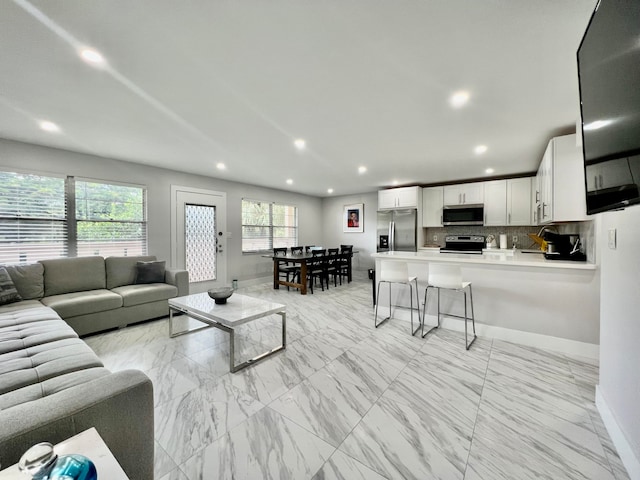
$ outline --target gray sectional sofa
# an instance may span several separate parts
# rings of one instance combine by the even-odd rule
[[[54,309],[80,336],[168,315],[168,298],[187,295],[189,286],[188,274],[185,270],[165,269],[164,282],[136,284],[136,263],[141,262],[151,262],[157,259],[153,256],[115,257],[93,257],[64,258],[40,261],[34,264],[6,267],[23,300],[37,300],[42,304]]]
[[[188,274],[183,271],[166,271],[164,283],[134,284],[137,261],[152,261],[155,257],[86,257],[42,261],[32,265],[7,267],[16,289],[24,300],[0,306],[0,464],[4,467],[17,462],[22,453],[31,446],[42,441],[57,443],[94,426],[131,479],[153,479],[154,444],[153,387],[149,377],[137,370],[110,372],[79,336],[168,314],[168,298],[188,294]]]

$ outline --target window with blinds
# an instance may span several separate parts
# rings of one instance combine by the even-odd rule
[[[68,253],[68,232],[66,214],[65,179],[60,178],[10,172],[0,172],[0,263],[28,263],[47,258],[65,257]]]
[[[298,234],[297,207],[269,202],[257,201],[242,199],[242,249],[243,253],[267,251],[275,247],[289,247],[298,245]]]
[[[0,264],[31,263],[42,259],[72,256],[86,256],[95,255],[108,256],[147,255],[146,188],[139,186],[112,184],[90,180],[77,180],[73,177],[52,177],[12,172],[0,172]]]
[[[124,256],[147,255],[147,231],[146,218],[145,189],[137,186],[111,184],[94,181],[77,179],[75,183],[75,213],[77,244],[77,256],[89,256],[93,255],[110,256]]]

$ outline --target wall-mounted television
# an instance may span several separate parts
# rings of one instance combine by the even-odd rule
[[[640,203],[640,0],[599,0],[596,6],[579,47],[577,54],[581,109],[583,149],[585,172],[587,213],[592,214]]]

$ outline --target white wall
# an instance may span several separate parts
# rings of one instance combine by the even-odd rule
[[[241,199],[245,197],[258,200],[275,201],[295,205],[299,208],[299,244],[318,244],[323,238],[322,224],[318,219],[322,218],[322,202],[320,198],[233,182],[211,177],[195,175],[63,150],[0,139],[0,169],[25,171],[44,174],[49,173],[69,175],[109,181],[124,182],[146,185],[148,196],[148,230],[149,254],[170,261],[171,234],[170,229],[170,190],[172,184],[223,192],[227,193],[227,231],[233,235],[227,246],[227,265],[228,279],[248,279],[272,275],[272,261],[256,255],[243,255],[241,251]]]
[[[377,191],[365,194],[324,198],[322,202],[322,210],[323,246],[327,248],[336,247],[342,244],[352,244],[359,253],[354,256],[354,268],[359,269],[374,268],[375,261],[370,257],[376,250],[377,205],[378,199]],[[342,226],[344,205],[364,203],[364,233],[345,233]]]
[[[640,385],[640,206],[635,206],[622,211],[601,214],[601,222],[598,239],[601,269],[600,348],[600,369],[599,392],[628,444],[631,456],[626,458],[625,464],[631,475],[632,468],[629,462],[635,463],[635,473],[639,475],[631,478],[640,478]],[[608,231],[615,228],[617,239],[617,248],[613,250],[608,248]],[[622,447],[616,442],[619,452]]]

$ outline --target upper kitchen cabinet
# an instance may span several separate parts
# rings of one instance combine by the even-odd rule
[[[507,224],[507,180],[497,180],[495,181],[489,181],[484,183],[484,226],[502,226]]]
[[[507,225],[518,226],[525,226],[532,225],[531,193],[532,177],[523,177],[521,178],[507,179],[506,184]]]
[[[620,158],[603,163],[588,165],[586,181],[587,185],[587,191],[591,192],[625,186],[635,183],[634,181],[628,159],[626,158]]]
[[[416,186],[417,187],[405,187],[383,190],[378,191],[378,209],[414,208],[417,208],[421,200],[421,188]]]
[[[576,144],[576,134],[552,138],[548,145],[538,171],[538,194],[537,215],[539,224],[554,222],[579,221],[586,220],[585,182],[582,151]]]
[[[482,204],[484,201],[484,182],[479,182],[473,183],[451,185],[444,186],[444,206],[452,205],[475,204]]]
[[[422,212],[423,216],[423,227],[443,227],[442,219],[443,201],[444,200],[443,193],[443,189],[442,185],[437,187],[429,187],[423,188],[423,208]]]

